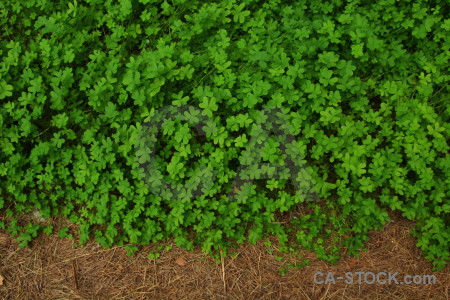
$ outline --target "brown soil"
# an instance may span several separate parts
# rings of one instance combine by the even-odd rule
[[[362,252],[359,258],[344,256],[338,264],[332,266],[315,258],[314,254],[305,252],[302,257],[310,259],[311,265],[301,269],[290,269],[284,277],[277,271],[296,258],[292,255],[280,254],[275,247],[272,255],[261,241],[256,246],[245,244],[236,250],[237,256],[223,258],[219,265],[214,258],[202,253],[200,249],[188,252],[175,246],[156,260],[150,260],[145,256],[157,246],[144,247],[134,256],[129,258],[123,247],[116,247],[108,250],[100,248],[95,242],[89,242],[85,248],[74,247],[72,241],[43,235],[36,239],[29,249],[17,249],[17,243],[4,233],[0,233],[0,299],[196,299],[449,299],[450,281],[450,265],[440,272],[433,272],[431,263],[423,258],[420,251],[415,245],[415,240],[409,233],[413,223],[397,217],[381,231],[371,233],[367,252]],[[331,271],[336,276],[358,271],[363,272],[398,272],[397,278],[401,280],[404,275],[437,275],[437,284],[418,285],[414,284],[358,284],[356,274],[354,284],[348,285],[340,279],[334,284],[314,284],[314,273],[319,272],[326,274]],[[282,256],[286,260],[278,261],[275,256]]]

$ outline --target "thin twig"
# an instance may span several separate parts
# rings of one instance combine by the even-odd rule
[[[72,261],[72,272],[74,284],[75,291],[76,290],[78,289],[77,285],[77,282],[75,270],[75,263],[76,262]]]
[[[50,129],[51,127],[48,128],[44,130],[44,131],[40,133],[36,136],[34,137],[36,138],[44,133]]]
[[[224,258],[222,254],[222,251],[219,245],[220,256],[221,256],[222,272],[222,277],[224,288],[225,293],[227,293],[226,283],[225,278],[225,267]]]

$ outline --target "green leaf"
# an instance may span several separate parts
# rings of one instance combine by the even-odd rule
[[[7,97],[8,97],[12,96],[13,86],[8,84],[3,80],[1,81],[0,82],[0,100],[4,99]]]

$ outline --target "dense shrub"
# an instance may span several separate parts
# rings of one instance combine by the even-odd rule
[[[0,2],[0,126],[0,208],[8,217],[0,225],[26,245],[42,229],[49,234],[53,228],[35,223],[21,224],[17,218],[38,208],[43,217],[63,216],[80,225],[81,244],[93,237],[103,246],[126,245],[131,252],[138,244],[147,244],[174,237],[177,244],[189,249],[199,243],[208,254],[248,240],[253,243],[269,234],[276,234],[287,250],[302,246],[313,250],[323,259],[335,261],[343,247],[352,254],[362,247],[369,231],[379,229],[389,221],[388,210],[399,211],[406,218],[417,221],[417,244],[439,270],[449,260],[450,218],[449,96],[450,8],[448,1],[278,1],[221,1],[91,0],[79,1],[12,0]],[[67,228],[59,232],[62,237],[70,234]],[[290,223],[276,222],[288,218]]]

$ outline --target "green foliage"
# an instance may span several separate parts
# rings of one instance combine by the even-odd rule
[[[417,245],[439,270],[450,260],[450,157],[449,48],[450,26],[448,1],[296,1],[281,5],[279,1],[159,1],[155,0],[97,1],[27,1],[13,0],[0,2],[0,208],[8,218],[0,226],[18,238],[23,248],[42,230],[49,235],[53,229],[39,225],[20,225],[17,218],[38,209],[44,218],[63,216],[80,226],[80,244],[94,237],[101,246],[124,245],[131,256],[140,246],[174,238],[177,245],[190,249],[197,245],[215,255],[247,240],[254,243],[270,234],[278,236],[282,249],[290,251],[299,246],[311,249],[323,260],[337,261],[342,247],[355,254],[362,248],[370,230],[380,229],[388,220],[388,210],[399,211],[406,218],[416,221]],[[290,211],[301,212],[287,224],[276,222],[280,214]],[[58,236],[73,238],[66,227]]]

